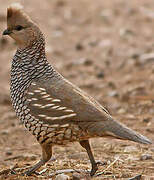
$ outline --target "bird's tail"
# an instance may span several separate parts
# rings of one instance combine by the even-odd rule
[[[121,139],[129,140],[140,143],[145,144],[152,144],[152,142],[146,137],[136,132],[122,124],[112,119],[108,125],[106,124],[104,128],[108,135]]]

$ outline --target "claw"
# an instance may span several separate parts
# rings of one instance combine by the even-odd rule
[[[95,174],[98,169],[97,163],[93,164],[92,163],[92,168],[90,174],[92,176]]]
[[[103,166],[107,164],[106,162],[103,162],[99,160],[97,160],[96,163],[98,165]]]

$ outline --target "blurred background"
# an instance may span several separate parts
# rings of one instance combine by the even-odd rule
[[[119,0],[77,0],[73,0],[22,0],[15,2],[20,2],[24,7],[25,10],[39,26],[45,35],[46,39],[46,51],[49,62],[65,77],[90,94],[106,107],[115,118],[135,130],[154,140],[154,38],[154,0],[135,0],[131,1]],[[32,135],[27,132],[16,117],[11,105],[9,94],[10,70],[11,60],[17,48],[14,42],[11,38],[0,35],[0,137],[0,179],[6,178],[10,179],[18,176],[9,174],[10,168],[14,167],[17,171],[21,168],[26,168],[30,165],[32,165],[40,158],[41,150],[39,145]],[[131,177],[140,174],[145,178],[154,176],[154,146],[147,146],[125,141],[106,139],[101,138],[91,140],[95,158],[104,162],[104,166],[100,167],[98,172],[104,171],[104,175],[94,179],[122,179]],[[84,169],[90,169],[90,164],[86,152],[76,143],[64,147],[58,146],[54,148],[53,156],[56,158],[56,162],[51,162],[46,165],[46,171],[36,178],[44,178],[56,170],[69,168]],[[6,9],[13,2],[10,0],[0,0],[0,33],[1,35],[6,26]],[[106,168],[113,162],[114,162],[110,168]],[[68,176],[73,176],[70,172]],[[45,169],[43,166],[40,170]]]

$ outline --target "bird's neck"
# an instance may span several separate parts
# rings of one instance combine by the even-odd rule
[[[36,41],[32,42],[29,46],[23,47],[19,47],[17,50],[17,54],[21,55],[21,56],[23,59],[24,60],[26,55],[29,58],[26,58],[28,60],[29,59],[33,60],[34,59],[36,60],[41,58],[42,57],[46,59],[45,56],[46,58],[45,51],[45,42],[44,37],[40,36]]]
[[[11,80],[17,79],[19,78],[22,82],[24,84],[26,80],[27,83],[33,81],[31,80],[40,79],[49,79],[53,77],[53,76],[57,76],[57,72],[55,70],[49,63],[47,60],[45,52],[45,44],[44,39],[40,39],[40,40],[34,42],[32,45],[25,48],[24,49],[18,48],[16,53],[14,57],[12,62],[11,75]],[[20,85],[21,83],[20,84],[18,79],[18,84]],[[19,76],[23,77],[21,78],[21,80]],[[16,77],[16,78],[13,77],[17,76]]]

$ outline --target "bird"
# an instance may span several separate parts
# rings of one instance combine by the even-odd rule
[[[3,35],[8,35],[16,41],[17,49],[12,61],[10,83],[10,95],[12,104],[17,116],[27,130],[31,132],[31,134],[35,136],[42,149],[42,157],[38,162],[24,173],[26,175],[30,175],[38,170],[42,166],[52,158],[52,147],[56,145],[65,145],[71,142],[79,142],[81,146],[85,149],[90,159],[91,167],[90,175],[93,176],[98,169],[98,164],[95,160],[91,149],[90,142],[90,138],[105,137],[126,140],[128,140],[144,144],[151,144],[152,142],[146,137],[140,134],[114,119],[104,107],[92,97],[62,76],[49,62],[47,59],[45,49],[45,39],[42,32],[38,26],[24,10],[24,8],[19,4],[11,4],[7,9],[7,29],[3,30]]]

